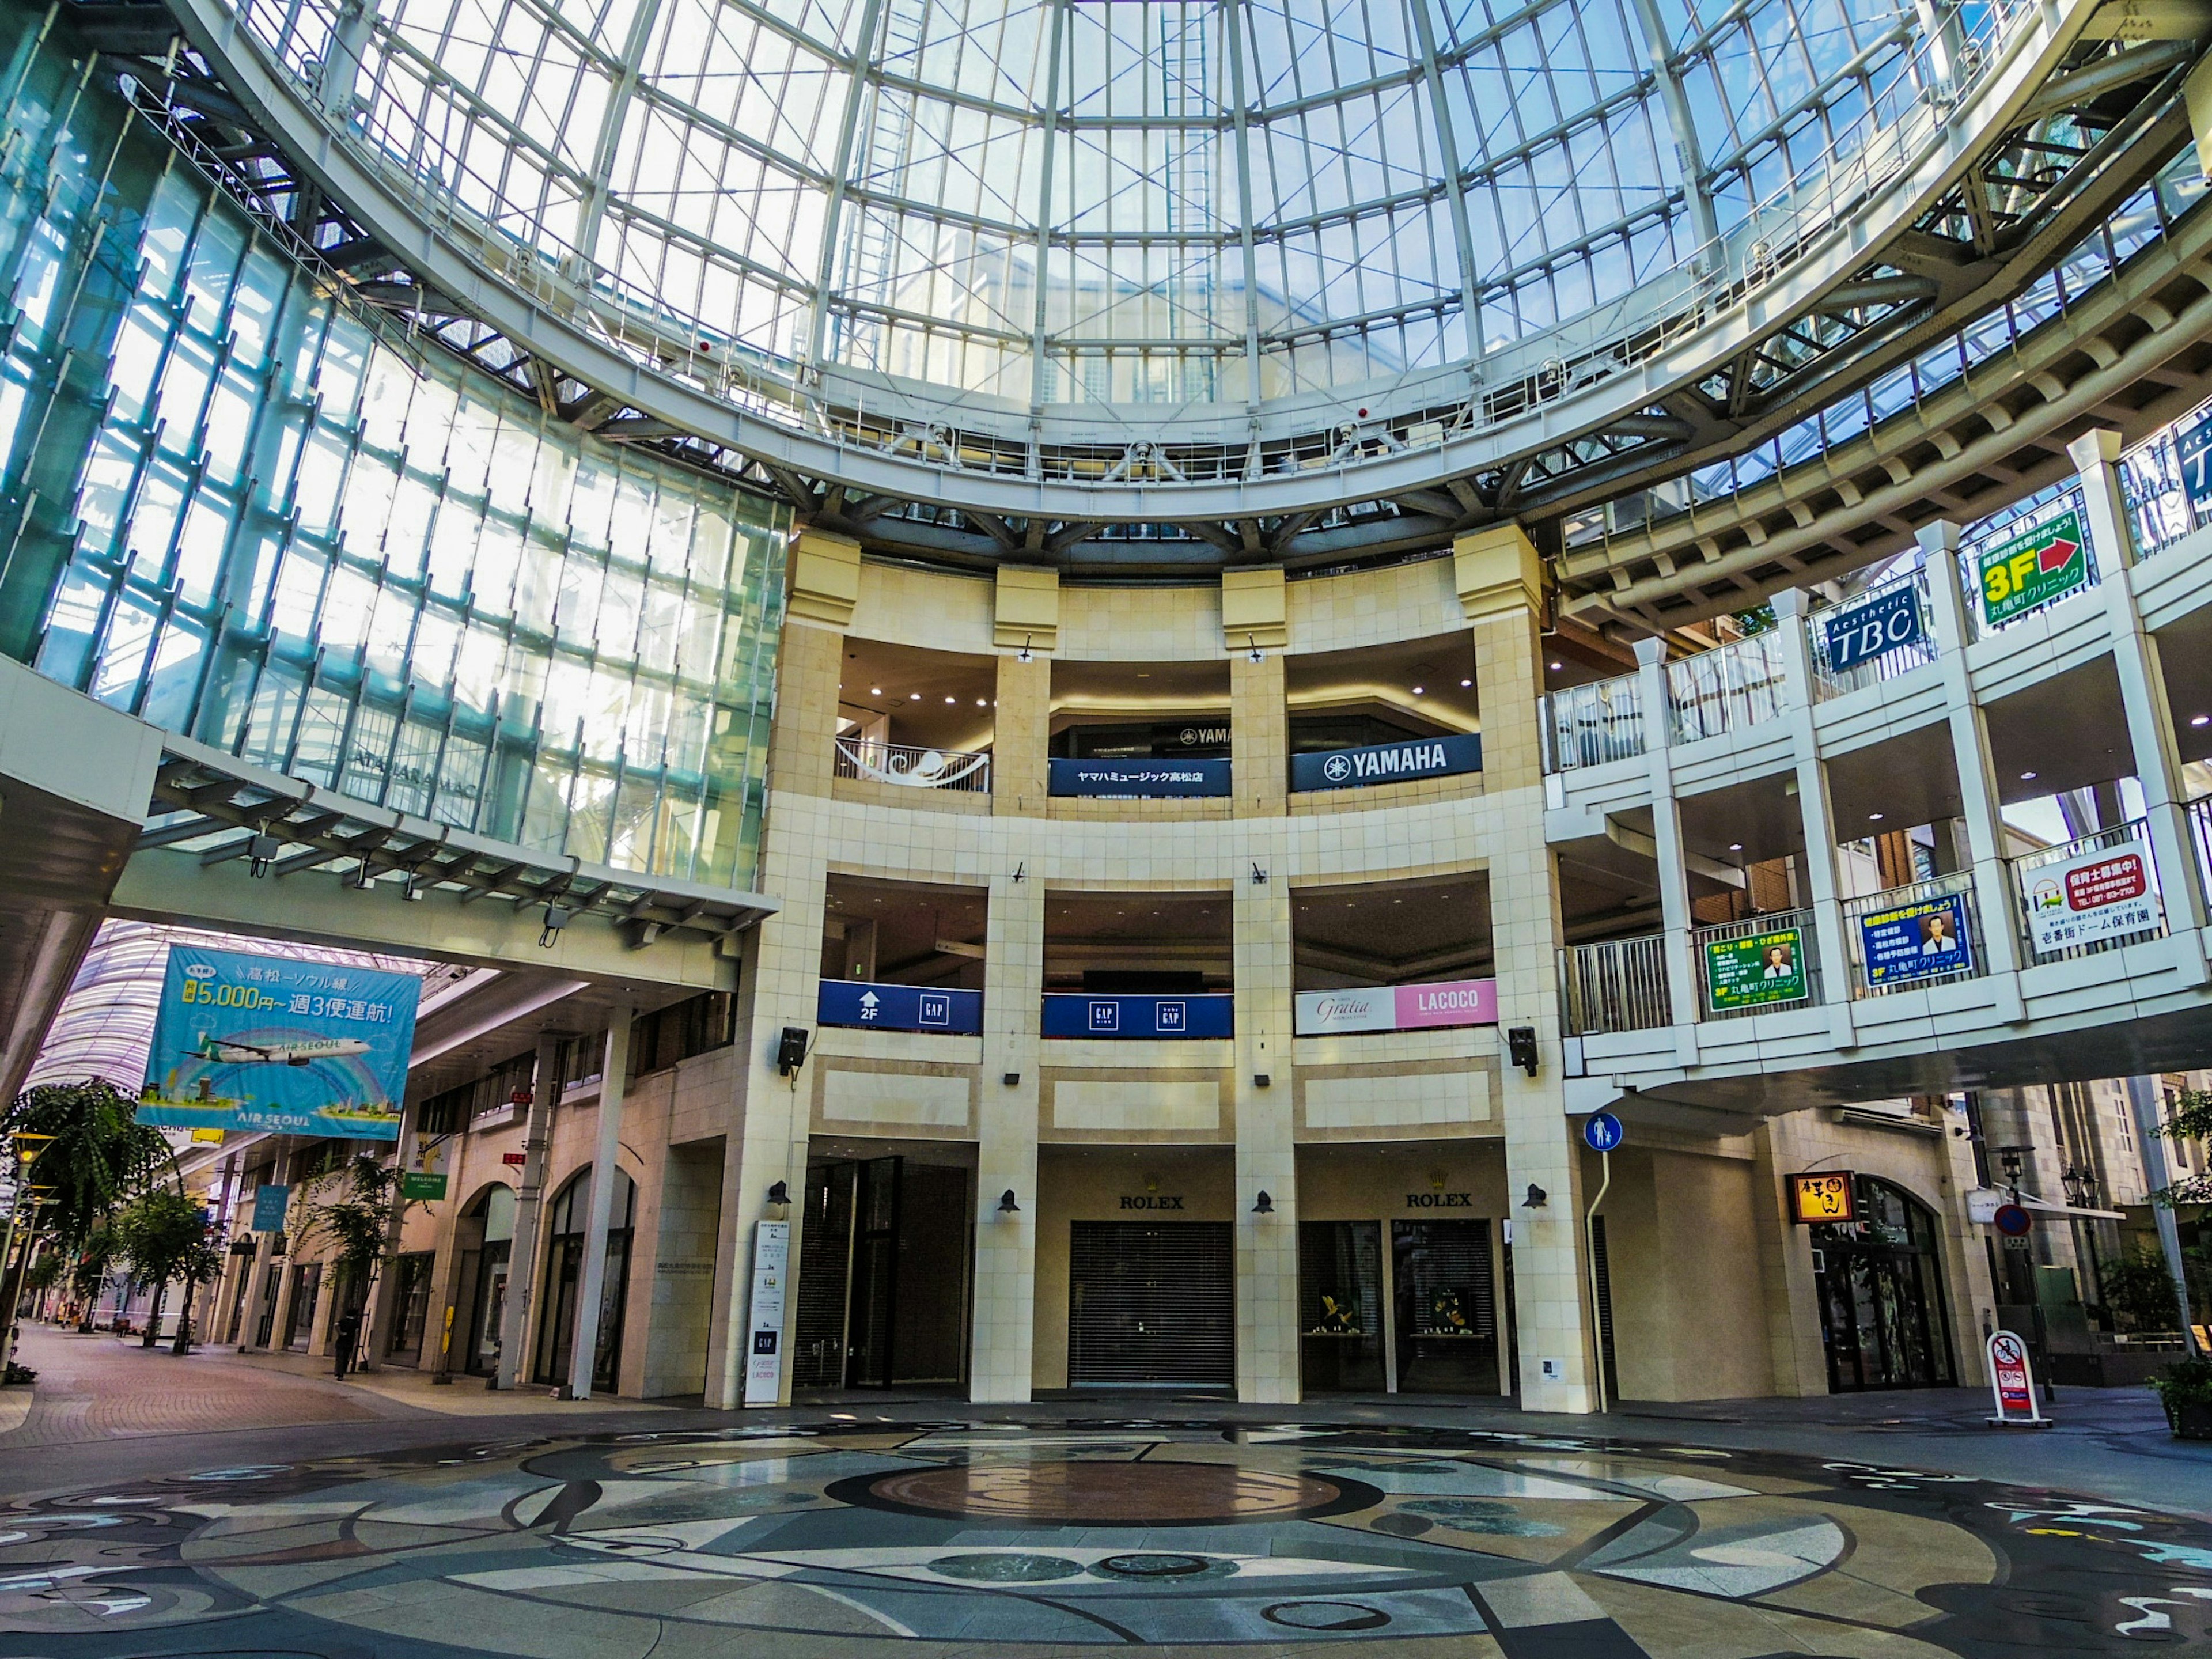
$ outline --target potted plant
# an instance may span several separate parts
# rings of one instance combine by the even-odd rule
[[[2212,1441],[2212,1358],[2192,1357],[2174,1362],[2148,1382],[2160,1399],[2175,1438]]]

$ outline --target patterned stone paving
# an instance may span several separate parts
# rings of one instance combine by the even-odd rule
[[[582,1435],[195,1472],[0,1508],[0,1654],[13,1659],[120,1659],[162,1654],[435,1659],[466,1652],[556,1659],[704,1659],[704,1655],[859,1659],[916,1650],[1012,1659],[1132,1646],[1180,1655],[1318,1651],[1318,1646],[1387,1638],[1395,1656],[1503,1655],[1504,1659],[1919,1659],[2104,1654],[2212,1644],[2212,1527],[2124,1505],[1869,1463],[1597,1439],[1431,1428],[1073,1419],[1055,1427],[955,1421]]]

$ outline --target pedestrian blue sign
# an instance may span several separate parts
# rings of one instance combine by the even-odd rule
[[[1599,1112],[1591,1115],[1585,1121],[1583,1133],[1587,1145],[1593,1150],[1607,1153],[1617,1148],[1625,1139],[1625,1129],[1620,1119],[1608,1112]]]
[[[172,945],[137,1116],[140,1122],[195,1130],[238,1130],[389,1140],[398,1139],[421,982],[418,975],[337,963]]]
[[[1228,796],[1231,793],[1231,762],[1224,758],[1121,759],[1073,759],[1054,757],[1049,760],[1048,794],[1056,797],[1077,796],[1110,799],[1139,799]]]
[[[1951,894],[1867,914],[1859,918],[1864,976],[1868,986],[1882,985],[1972,972],[1974,967],[1963,895]]]
[[[1826,637],[1829,669],[1834,675],[1923,639],[1923,631],[1917,585],[1906,580],[1830,615],[1826,624]]]
[[[1297,754],[1291,757],[1291,789],[1296,792],[1328,790],[1479,772],[1483,768],[1480,734],[1455,734],[1450,736],[1418,738],[1394,744]]]
[[[823,980],[818,990],[817,1019],[819,1025],[968,1035],[981,1034],[983,996],[975,991],[848,981]]]
[[[1043,1001],[1042,1036],[1050,1038],[1148,1039],[1224,1038],[1234,1036],[1233,996],[1228,994],[1204,994],[1179,996],[1046,994]]]

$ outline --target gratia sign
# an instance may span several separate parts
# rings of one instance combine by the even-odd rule
[[[1923,632],[1917,585],[1909,581],[1886,589],[1849,607],[1832,613],[1826,620],[1825,634],[1829,671],[1834,675],[1923,639]]]
[[[1498,1023],[1496,980],[1484,979],[1297,994],[1294,1001],[1294,1035],[1309,1036],[1492,1024]]]
[[[1975,556],[1984,623],[1996,629],[2058,598],[2087,586],[2089,579],[2088,559],[2079,512],[2070,510]]]
[[[2144,842],[2132,840],[2027,871],[2021,877],[2032,943],[2038,955],[2046,955],[2082,944],[2149,932],[2158,927],[2161,915],[2160,899],[2150,885],[2150,854]]]
[[[775,1406],[779,1402],[781,1366],[781,1339],[785,1322],[786,1284],[789,1241],[789,1222],[764,1220],[757,1224],[743,1402],[746,1407]]]

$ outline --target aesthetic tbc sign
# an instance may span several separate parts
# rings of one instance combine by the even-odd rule
[[[2200,522],[2212,515],[2212,414],[2208,414],[2179,433],[2176,451],[2186,495]]]
[[[2088,560],[2079,512],[2069,511],[1975,556],[1984,622],[1992,629],[2088,584]]]
[[[1233,996],[1228,994],[1204,994],[1176,997],[1131,994],[1046,994],[1043,1000],[1042,1034],[1044,1037],[1125,1039],[1224,1038],[1233,1036]]]
[[[137,1116],[141,1122],[185,1128],[222,1128],[389,1140],[398,1137],[420,986],[417,976],[344,965],[172,945]]]
[[[1326,790],[1472,773],[1482,769],[1480,734],[1457,734],[1380,745],[1293,755],[1291,761],[1291,788],[1298,792]]]
[[[763,1220],[757,1224],[750,1297],[744,1405],[774,1407],[779,1401],[781,1364],[781,1338],[784,1323],[789,1235],[789,1222]]]
[[[817,1023],[822,1025],[972,1035],[981,1032],[982,994],[972,991],[845,981],[821,981],[817,999]]]
[[[1856,1221],[1855,1178],[1850,1171],[1826,1171],[1795,1174],[1789,1177],[1794,1221],[1801,1224],[1828,1223],[1846,1224]]]
[[[2144,842],[2132,840],[2027,871],[2021,877],[2032,942],[2039,956],[2075,945],[2146,932],[2157,927],[2161,915],[2159,896],[2149,886],[2150,854]]]
[[[1490,1024],[1498,1023],[1496,981],[1480,979],[1413,985],[1297,994],[1294,1005],[1294,1034],[1307,1036]]]
[[[1058,797],[1076,796],[1112,799],[1136,799],[1226,796],[1231,793],[1231,763],[1225,758],[1132,759],[1071,759],[1054,757],[1049,760],[1048,795]]]
[[[1708,1005],[1716,1011],[1803,1000],[1808,995],[1802,931],[1791,927],[1737,939],[1707,941],[1704,949]]]
[[[1826,624],[1826,640],[1829,670],[1836,674],[1923,639],[1923,625],[1917,587],[1908,580],[1830,615]]]
[[[1862,915],[1859,919],[1865,977],[1870,986],[1972,971],[1973,963],[1966,927],[1964,896],[1955,894]]]

